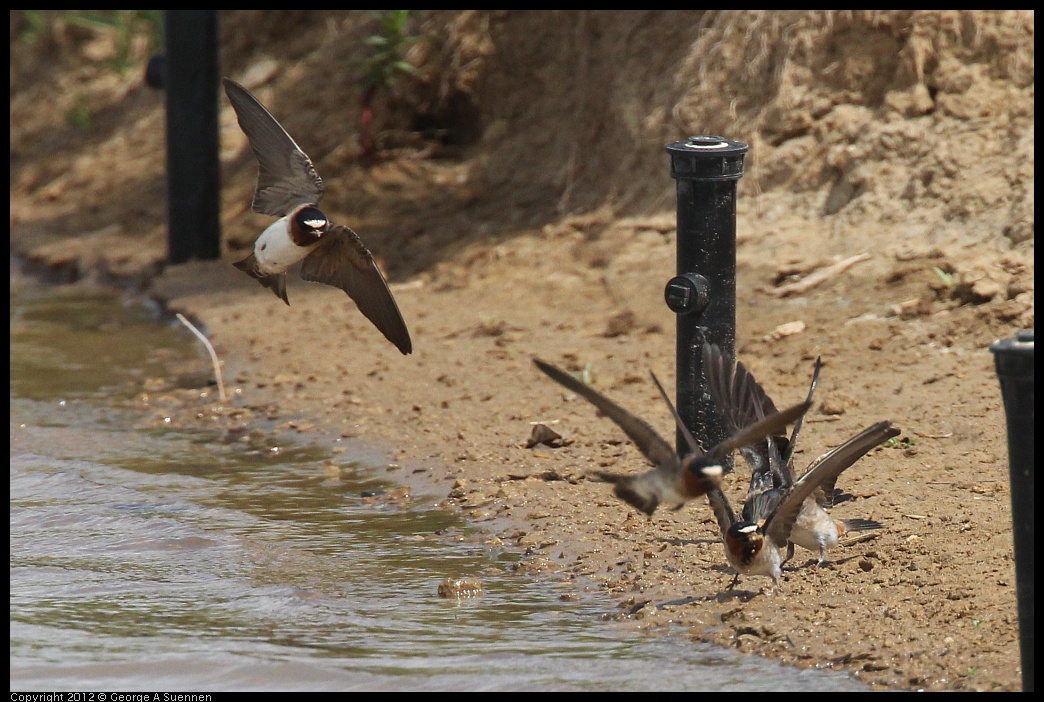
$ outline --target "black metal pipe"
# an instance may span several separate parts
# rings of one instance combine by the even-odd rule
[[[1001,340],[991,345],[1006,412],[1011,493],[1017,600],[1019,621],[1023,692],[1034,692],[1034,474],[1033,470],[1034,448],[1034,366],[1033,329],[1020,332],[1012,339]]]
[[[735,356],[736,300],[736,183],[742,177],[744,157],[749,145],[715,136],[694,136],[686,140],[667,144],[671,177],[677,180],[677,275],[668,282],[665,291],[666,304],[677,314],[677,409],[684,422],[704,447],[714,446],[728,436],[720,411],[708,394],[701,361],[701,348],[705,340],[716,345],[731,357]],[[677,431],[678,453],[688,452],[683,436]]]
[[[217,17],[216,10],[167,10],[165,14],[166,54],[160,70],[164,72],[160,79],[166,91],[168,199],[168,262],[182,263],[192,259],[215,259],[220,257],[220,170],[219,166]]]

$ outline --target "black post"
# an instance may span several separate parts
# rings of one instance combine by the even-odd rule
[[[220,173],[219,169],[217,15],[215,10],[166,10],[165,14],[166,46],[165,74],[162,79],[166,90],[168,197],[168,262],[182,263],[192,259],[215,259],[220,257]]]
[[[694,136],[687,140],[667,144],[671,175],[677,182],[677,276],[668,282],[665,291],[666,304],[677,314],[677,409],[684,422],[706,449],[728,437],[720,412],[707,392],[700,352],[704,340],[716,345],[731,357],[735,358],[736,296],[736,183],[743,174],[743,161],[748,145],[714,136]],[[688,453],[683,436],[677,431],[678,453]]]
[[[1018,332],[1015,338],[997,341],[989,347],[995,356],[995,366],[1001,387],[1007,422],[1007,426],[1016,580],[1016,589],[1019,623],[1023,692],[1034,692],[1034,473],[1033,469],[1034,449],[1034,361],[1033,330]]]

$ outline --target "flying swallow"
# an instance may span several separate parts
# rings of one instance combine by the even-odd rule
[[[776,410],[774,404],[747,368],[740,362],[733,363],[715,345],[703,344],[703,362],[710,394],[721,409],[730,430],[750,423]],[[767,440],[742,447],[740,451],[752,469],[751,480],[744,506],[744,520],[752,522],[757,521],[756,510],[766,511],[766,500],[777,499],[794,485],[797,479],[793,459],[797,438],[803,418],[795,423],[790,437],[780,433],[770,436]],[[820,480],[802,505],[790,534],[785,561],[792,557],[795,544],[818,553],[820,565],[826,560],[827,551],[846,533],[881,528],[880,522],[863,519],[834,520],[825,509],[834,505],[838,472],[833,477]],[[821,371],[821,358],[817,358],[809,391],[806,399],[811,402]],[[860,442],[864,453],[878,445]],[[863,455],[845,452],[853,462]],[[894,433],[881,439],[879,443],[899,433],[899,429],[891,429]],[[825,458],[821,456],[809,466],[809,470]]]
[[[412,353],[412,344],[408,330],[390,290],[371,253],[353,230],[343,225],[334,225],[318,207],[324,186],[311,161],[266,108],[244,87],[226,77],[223,81],[226,93],[259,163],[257,184],[252,203],[252,211],[280,218],[261,232],[250,255],[233,265],[247,273],[289,305],[286,289],[286,270],[302,260],[301,279],[327,284],[344,290],[368,319],[404,354]]]
[[[564,371],[539,359],[534,359],[535,365],[551,378],[568,389],[582,396],[618,425],[655,468],[647,473],[628,475],[595,471],[596,477],[613,484],[616,496],[650,517],[661,503],[677,509],[690,500],[706,494],[720,485],[723,473],[721,459],[740,447],[782,430],[806,412],[811,403],[805,402],[769,416],[739,431],[706,452],[702,451],[694,440],[690,440],[690,451],[683,457],[648,424],[600,393]],[[679,426],[684,426],[654,373],[653,380],[674,414]]]

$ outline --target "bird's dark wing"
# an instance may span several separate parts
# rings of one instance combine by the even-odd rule
[[[703,365],[710,395],[722,412],[729,432],[734,433],[776,412],[776,407],[760,385],[742,363],[735,363],[715,345],[703,343]],[[759,442],[740,447],[740,452],[752,470],[752,480],[760,483],[771,482],[771,465],[767,451],[767,441]],[[786,440],[784,434],[772,439],[778,444]]]
[[[671,472],[677,472],[681,465],[676,452],[650,425],[597,391],[566,372],[540,359],[534,359],[534,364],[543,372],[555,381],[586,399],[619,426],[648,460],[659,468]]]
[[[787,488],[779,487],[774,487],[757,493],[749,494],[743,505],[742,516],[744,522],[759,523],[778,509],[786,497]]]
[[[704,453],[689,428],[685,425],[671,400],[660,382],[654,373],[650,370],[650,375],[660,394],[670,410],[675,420],[677,427],[681,432],[686,441],[690,455],[701,455]]]
[[[792,430],[789,442],[783,451],[781,456],[783,464],[787,468],[791,478],[795,478],[793,466],[793,455],[796,444],[796,440],[803,422],[803,416],[795,424]],[[806,399],[811,402],[813,398],[814,392],[817,386],[822,365],[821,356],[817,356],[814,368],[814,371],[808,394]]]
[[[776,434],[784,430],[788,424],[792,423],[802,416],[811,407],[811,402],[806,401],[773,414],[740,430],[711,449],[708,453],[719,459],[727,455],[732,451],[749,444],[761,441],[771,435]]]
[[[774,403],[746,367],[741,363],[735,363],[715,345],[704,343],[703,350],[703,365],[711,396],[722,411],[730,432],[735,432],[777,411]]]
[[[765,526],[765,534],[781,547],[788,542],[792,528],[804,500],[822,485],[833,485],[839,475],[874,447],[901,433],[899,429],[892,426],[890,422],[884,421],[873,425],[815,460],[804,474],[798,479],[777,510],[768,519]]]
[[[300,275],[304,280],[322,283],[344,290],[366,317],[404,354],[412,353],[412,344],[409,332],[385,280],[373,259],[372,255],[355,232],[342,224],[330,228],[323,234],[321,242],[303,261]]]
[[[707,492],[708,501],[714,514],[723,539],[728,531],[737,521],[735,514],[724,492],[718,487]]]
[[[225,91],[236,113],[238,121],[254,152],[259,164],[257,185],[252,204],[253,212],[282,217],[299,205],[318,204],[323,192],[323,183],[309,158],[261,103],[245,88],[228,78],[223,78]]]
[[[839,470],[828,475],[822,479],[812,493],[818,503],[823,507],[829,507],[853,497],[836,488],[836,481],[841,472],[867,453],[871,449],[889,439],[899,435],[901,431],[897,428],[889,426],[885,429],[877,429],[882,425],[890,424],[882,421],[836,448],[820,456],[809,465],[809,471],[826,460],[838,461],[843,467]],[[877,432],[884,435],[873,441],[862,437],[871,432]],[[858,442],[852,447],[853,442]],[[878,437],[877,433],[872,435]]]

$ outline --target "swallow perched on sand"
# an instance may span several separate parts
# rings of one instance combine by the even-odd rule
[[[322,283],[344,290],[368,319],[404,354],[412,353],[412,344],[408,330],[390,290],[371,253],[353,230],[343,225],[334,225],[318,207],[325,187],[309,158],[261,103],[242,86],[226,77],[222,84],[259,164],[257,185],[252,204],[252,211],[280,218],[260,234],[250,255],[233,265],[247,273],[289,305],[286,289],[286,270],[294,264],[303,260],[300,274],[304,280]]]
[[[594,475],[607,482],[613,483],[616,496],[650,517],[661,503],[678,510],[686,502],[719,487],[723,475],[722,458],[741,446],[762,440],[769,435],[780,431],[806,412],[811,403],[805,402],[769,416],[746,427],[704,453],[692,440],[689,453],[683,457],[648,424],[600,393],[564,371],[539,359],[534,359],[535,365],[552,379],[586,399],[617,424],[656,468],[643,474],[627,475],[596,471]],[[681,420],[654,373],[652,377],[681,427]]]
[[[791,540],[793,528],[804,503],[818,487],[835,481],[840,474],[871,449],[901,432],[887,421],[873,425],[836,448],[816,459],[807,471],[789,487],[775,488],[753,496],[745,502],[742,519],[737,519],[725,494],[718,488],[708,491],[707,496],[719,526],[725,546],[727,561],[737,573],[729,589],[735,586],[740,575],[763,575],[773,578],[773,592],[778,592],[783,558],[781,550]]]
[[[703,363],[710,394],[722,411],[731,432],[776,411],[774,403],[742,362],[734,363],[715,346],[703,344]],[[763,441],[742,447],[740,451],[751,468],[752,474],[744,509],[744,520],[757,522],[757,510],[765,511],[765,501],[791,488],[797,480],[793,456],[803,417],[795,423],[791,435],[776,434]],[[826,510],[834,504],[836,479],[840,472],[833,476],[819,480],[803,503],[790,534],[785,561],[793,556],[794,544],[818,553],[819,565],[825,562],[828,549],[838,544],[840,538],[847,533],[882,528],[879,522],[863,519],[834,520]],[[855,448],[862,447],[864,454],[878,444],[863,441],[844,454],[853,462],[863,455],[854,453]],[[807,399],[811,403],[822,365],[821,358],[817,358]],[[892,429],[879,443],[899,433],[899,429]],[[821,457],[809,466],[809,470],[825,458]]]

